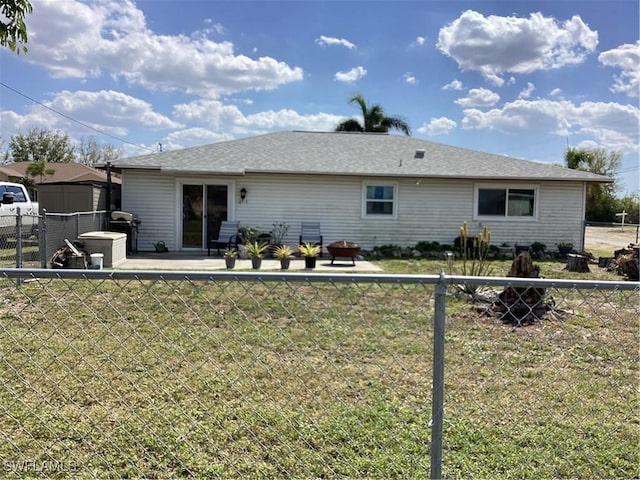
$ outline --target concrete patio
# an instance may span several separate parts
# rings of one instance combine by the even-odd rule
[[[224,258],[219,256],[208,257],[206,253],[202,254],[173,253],[169,252],[161,253],[142,252],[135,254],[130,254],[124,262],[117,265],[116,270],[159,270],[192,271],[226,270]],[[332,266],[330,257],[326,256],[317,259],[316,268],[312,271],[357,273],[366,272],[383,272],[381,268],[364,260],[357,260],[353,266],[350,258],[337,258]],[[264,258],[260,270],[269,271],[280,271],[280,263],[278,259]],[[289,271],[306,271],[304,258],[296,258],[291,261]],[[251,260],[239,258],[233,270],[252,270]]]

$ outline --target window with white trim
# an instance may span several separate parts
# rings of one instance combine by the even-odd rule
[[[477,218],[483,217],[513,219],[535,219],[537,216],[536,208],[537,200],[537,188],[524,186],[512,187],[486,186],[476,186],[475,204],[475,213]]]
[[[396,203],[397,185],[393,184],[364,184],[363,193],[363,216],[396,217]]]

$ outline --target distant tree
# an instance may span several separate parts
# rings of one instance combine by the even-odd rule
[[[348,119],[340,123],[335,129],[335,131],[357,132],[387,132],[391,129],[398,130],[408,136],[412,133],[409,126],[402,117],[395,117],[387,116],[381,106],[376,104],[369,107],[362,95],[356,94],[348,100],[348,104],[358,104],[361,110],[363,123],[353,119]]]
[[[2,0],[0,3],[0,45],[8,48],[19,55],[21,50],[26,53],[27,49],[26,45],[28,38],[26,25],[24,20],[26,15],[32,13],[32,6],[28,0]]]
[[[636,193],[631,195],[627,195],[624,197],[617,199],[616,206],[616,213],[620,213],[624,211],[628,214],[625,219],[625,223],[640,224],[640,193]],[[622,221],[620,217],[617,217],[616,222]]]
[[[94,137],[90,137],[88,138],[81,138],[80,142],[77,148],[77,162],[92,167],[97,164],[105,163],[121,158],[122,150],[110,144],[98,144]]]
[[[565,162],[567,167],[610,177],[615,179],[620,168],[622,153],[615,151],[607,153],[604,149],[584,149],[568,148],[565,153]],[[596,183],[590,184],[587,190],[585,218],[590,221],[612,222],[616,221],[616,212],[618,200],[615,195],[618,189],[616,181],[608,184]]]
[[[9,146],[11,156],[14,162],[27,161],[37,162],[43,160],[47,163],[66,163],[75,161],[75,156],[74,149],[67,134],[65,134],[44,129],[32,128],[26,135],[20,134],[12,136]]]
[[[4,148],[5,146],[5,142],[0,137],[0,165],[11,163],[11,159],[10,156],[9,151]]]

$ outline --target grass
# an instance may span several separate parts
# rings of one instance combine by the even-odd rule
[[[38,477],[251,478],[427,478],[429,471],[432,355],[433,285],[285,284],[174,281],[39,280],[20,285],[0,279],[0,367],[2,382],[0,389],[0,470],[26,461],[56,461],[67,467]],[[478,314],[470,304],[453,296],[448,297],[443,475],[447,478],[630,478],[637,476],[640,452],[638,414],[638,293],[553,291],[558,304],[575,312],[565,321],[546,321],[522,328],[512,328]],[[437,273],[444,265],[424,260],[381,261],[387,272]],[[557,276],[564,264],[543,264],[544,276]],[[509,261],[495,263],[494,274],[508,270]]]

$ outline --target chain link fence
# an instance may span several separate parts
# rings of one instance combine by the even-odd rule
[[[94,231],[108,230],[108,219],[106,211],[92,211],[88,212],[62,213],[49,213],[45,212],[37,218],[33,227],[29,225],[23,225],[21,215],[0,216],[0,268],[47,268],[49,261],[57,250],[65,244],[65,239],[73,242],[83,233]]]
[[[43,217],[29,215],[26,222],[18,212],[18,215],[0,215],[0,268],[7,268],[14,267],[18,268],[25,267],[36,268],[44,266],[42,258],[43,254],[40,249],[41,243],[40,241]]]
[[[232,272],[199,273],[0,269],[0,373],[0,476],[6,478],[495,478],[637,478],[639,463],[638,379],[639,283],[622,282],[586,282],[480,277]],[[528,304],[529,315],[514,310]]]

